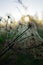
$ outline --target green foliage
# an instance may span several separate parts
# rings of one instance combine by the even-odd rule
[[[43,30],[39,29],[38,30],[39,35],[43,38]]]

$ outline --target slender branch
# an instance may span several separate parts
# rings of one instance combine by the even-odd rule
[[[13,43],[14,42],[25,33],[28,29],[28,28],[24,31],[22,31],[24,32],[19,35],[11,42],[10,42],[9,46],[8,46],[3,50],[2,51],[0,54],[0,58],[1,57],[9,50],[14,46],[12,45],[16,45]],[[11,43],[12,43],[12,44],[11,45]]]

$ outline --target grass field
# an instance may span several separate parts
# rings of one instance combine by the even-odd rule
[[[42,64],[43,65],[43,59],[34,59],[34,58],[30,58],[28,55],[20,54],[19,53],[16,53],[16,55],[15,55],[15,52],[12,51],[12,53],[11,52],[10,50],[8,53],[5,54],[4,59],[2,60],[3,63],[1,64],[8,65],[9,64],[9,65],[12,65],[13,64],[14,65],[14,62],[15,62],[15,65],[39,65],[39,64]],[[4,48],[4,43],[7,38],[6,36],[6,33],[3,35],[0,36],[0,50]],[[43,38],[43,30],[38,30],[39,35]],[[13,56],[15,55],[16,58],[15,59],[12,59],[12,55],[10,59],[8,57],[10,57],[11,54],[14,54]],[[9,35],[11,40],[13,38],[13,36]],[[10,52],[10,54],[9,53]],[[7,64],[6,64],[7,63]]]
[[[9,65],[7,64],[11,65],[15,65],[13,64],[18,65],[40,65],[38,64],[43,65],[43,59],[35,59],[32,57],[33,58],[29,58],[29,54],[28,56],[20,53],[14,52],[11,48],[11,50],[7,52],[3,58],[2,63],[3,61],[2,65],[4,64],[5,65]],[[4,33],[0,35],[0,50],[4,48],[4,43],[6,39],[12,40],[12,39],[14,35],[15,34],[12,35],[13,32],[11,30],[11,33]],[[39,35],[43,38],[43,30],[38,30]],[[6,35],[6,34],[8,34],[8,39]],[[15,30],[14,29],[14,31],[15,31]],[[16,34],[16,36],[17,36],[17,35]]]

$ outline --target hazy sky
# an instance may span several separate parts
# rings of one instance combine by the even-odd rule
[[[18,3],[14,3],[14,1],[17,1],[17,0],[0,0],[0,16],[5,16],[7,13],[11,13],[13,17],[14,16],[15,18],[20,18],[21,17],[21,12],[22,12],[22,14],[25,14],[27,12],[28,14],[33,15],[37,12],[38,12],[39,17],[41,17],[41,11],[43,11],[43,0],[22,0],[23,4],[27,7],[29,8],[25,11],[25,9],[19,4]],[[16,7],[18,7],[19,8],[19,10]],[[21,12],[18,11],[21,10]]]

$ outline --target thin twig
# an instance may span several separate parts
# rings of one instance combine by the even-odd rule
[[[7,51],[13,47],[14,43],[13,42],[14,42],[25,33],[28,29],[28,28],[24,31],[22,31],[24,32],[19,35],[11,42],[10,42],[9,46],[8,46],[3,50],[2,51],[0,54],[0,57],[2,57]],[[12,44],[11,45],[11,43],[12,43]]]

